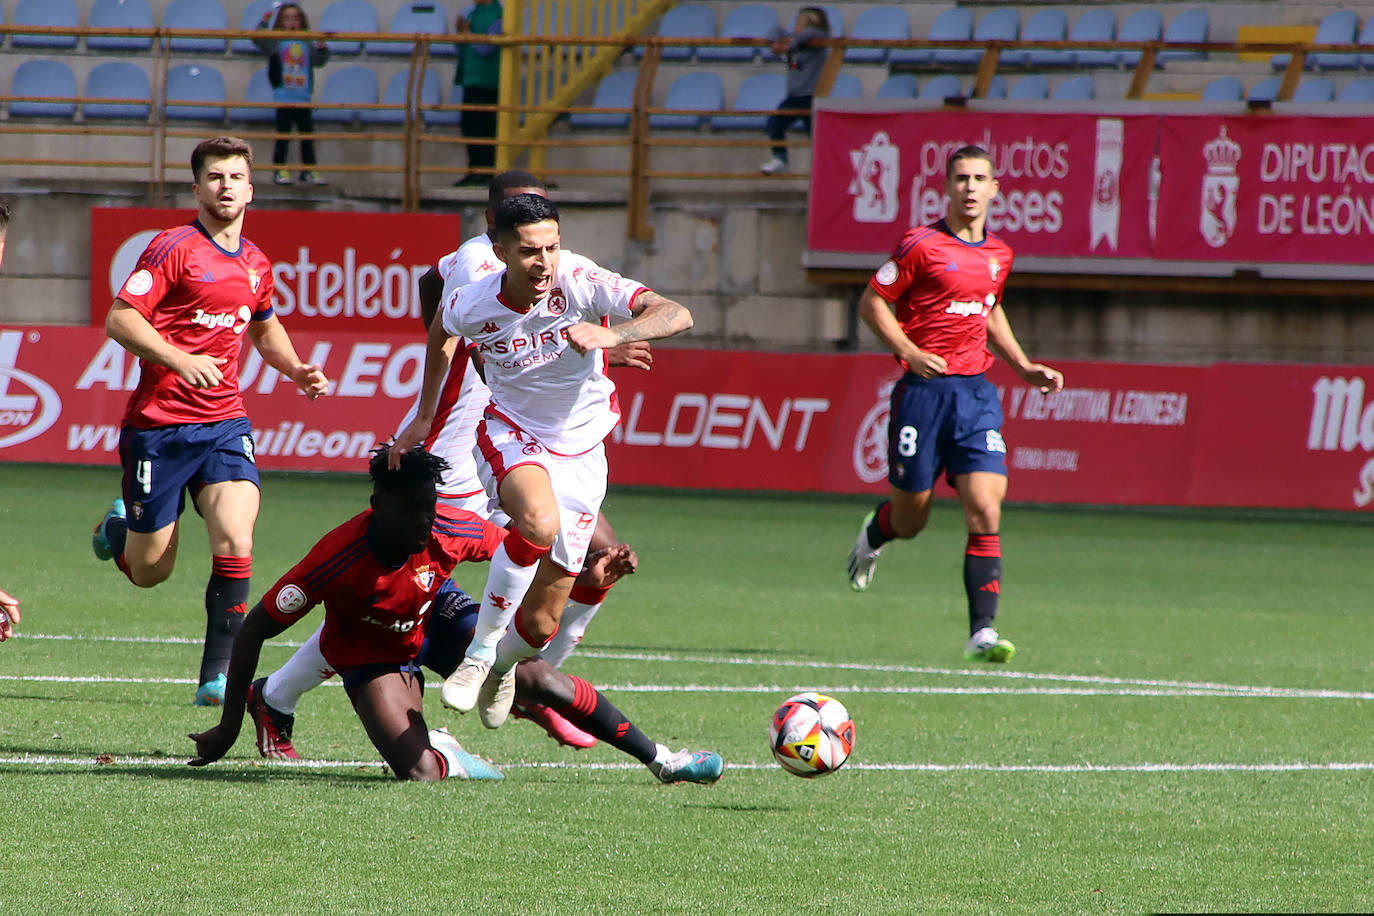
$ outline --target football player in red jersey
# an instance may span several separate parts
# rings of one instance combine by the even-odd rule
[[[863,592],[871,583],[880,551],[889,540],[914,538],[928,524],[934,483],[942,471],[959,496],[967,524],[964,575],[970,626],[965,658],[1005,663],[1016,649],[993,628],[1000,593],[1001,557],[999,533],[1001,506],[1007,490],[1005,447],[1001,433],[1003,416],[996,389],[984,376],[998,354],[1027,382],[1045,392],[1062,390],[1064,376],[1054,368],[1030,361],[1015,338],[1001,302],[1013,259],[1011,247],[986,230],[987,207],[1000,191],[989,152],[970,145],[951,153],[946,170],[947,211],[944,220],[908,231],[870,281],[858,306],[865,322],[892,352],[905,371],[892,392],[888,435],[890,496],[865,518],[847,563],[851,588]]]
[[[207,527],[213,559],[205,600],[207,626],[195,705],[219,705],[229,650],[246,609],[250,585],[253,530],[259,507],[259,478],[254,459],[252,432],[239,390],[238,363],[243,336],[248,336],[267,364],[288,377],[312,400],[325,393],[329,384],[320,366],[302,363],[272,307],[272,262],[242,234],[245,209],[253,197],[251,147],[239,138],[217,137],[201,142],[190,157],[199,214],[192,223],[163,231],[147,247],[113,303],[106,319],[106,334],[140,359],[141,377],[123,416],[120,449],[123,472],[122,493],[94,531],[92,546],[99,560],[112,559],[136,587],[152,587],[167,579],[175,567],[179,521],[188,491]]]

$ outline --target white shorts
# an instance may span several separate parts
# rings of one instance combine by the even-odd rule
[[[499,418],[488,415],[479,425],[475,450],[479,476],[494,504],[497,500],[500,483],[511,470],[522,465],[537,465],[547,472],[560,512],[560,531],[552,546],[549,559],[573,576],[582,569],[606,491],[607,471],[604,443],[577,456],[562,456],[548,451],[530,435],[508,424]]]
[[[510,522],[509,516],[505,513],[491,496],[484,489],[466,495],[454,496],[441,495],[438,500],[440,504],[469,511],[499,527],[507,527]]]

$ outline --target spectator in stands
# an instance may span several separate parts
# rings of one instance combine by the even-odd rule
[[[467,43],[458,45],[458,59],[454,84],[463,87],[463,105],[494,105],[498,104],[500,77],[500,50],[498,46],[488,44]],[[502,35],[503,8],[499,0],[475,0],[475,5],[465,16],[460,14],[456,20],[456,31],[461,34],[488,35]],[[495,164],[496,148],[485,143],[468,143],[467,148],[469,174],[455,182],[455,186],[488,186]],[[461,115],[461,133],[466,138],[493,139],[497,136],[497,112],[464,110]]]
[[[314,169],[316,159],[313,138],[313,110],[307,107],[313,96],[315,68],[325,66],[330,55],[323,39],[313,43],[298,39],[265,39],[255,39],[255,45],[268,56],[268,74],[276,107],[276,129],[279,136],[274,145],[275,184],[291,183],[290,171],[285,166],[293,125],[299,134],[302,162],[307,167],[300,175],[301,183],[326,184]],[[259,28],[286,31],[308,31],[310,27],[304,9],[295,3],[274,3],[259,23]]]
[[[769,117],[766,128],[769,138],[775,142],[772,158],[760,167],[764,174],[774,174],[787,168],[787,150],[783,142],[787,130],[796,120],[801,120],[809,134],[811,123],[810,111],[817,84],[829,53],[829,48],[817,46],[815,41],[829,37],[830,31],[828,17],[825,11],[817,7],[804,7],[798,12],[792,35],[782,34],[770,45],[775,54],[786,57],[788,69],[786,88],[787,95],[779,106],[779,112],[805,108],[806,115],[786,114],[775,114]]]
[[[11,217],[11,211],[8,203],[4,198],[0,198],[0,264],[2,264],[6,237]]]

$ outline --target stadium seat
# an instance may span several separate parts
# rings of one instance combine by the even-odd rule
[[[394,14],[388,32],[395,34],[411,35],[416,34],[443,35],[448,33],[448,16],[445,9],[433,2],[414,2],[400,6]],[[409,56],[414,50],[414,41],[392,41],[381,40],[367,42],[365,46],[367,53],[372,55]],[[455,44],[448,41],[435,41],[430,44],[430,56],[456,56]]]
[[[758,3],[745,3],[729,9],[721,25],[719,38],[766,39],[775,37],[781,32],[781,24],[776,10],[771,6]],[[769,49],[761,45],[745,47],[704,47],[697,49],[697,59],[704,60],[753,61]]]
[[[1243,82],[1239,77],[1231,76],[1225,76],[1212,80],[1204,89],[1201,95],[1201,100],[1205,102],[1238,102],[1244,100],[1245,95]]]
[[[1370,16],[1358,38],[1358,44],[1364,47],[1374,47],[1374,16]],[[1374,70],[1374,54],[1364,53],[1359,56],[1359,66],[1366,70]]]
[[[1007,95],[1007,83],[1005,77],[1000,74],[995,74],[990,81],[986,92],[981,98],[992,100],[1004,100]]]
[[[461,126],[462,112],[458,110],[435,110],[431,109],[424,112],[423,116],[425,124],[456,127]],[[451,106],[457,106],[462,104],[464,94],[462,86],[455,84],[450,80],[441,79],[439,83],[447,85],[445,98],[443,104]]]
[[[244,9],[239,21],[238,28],[245,31],[256,30],[266,12],[273,7],[277,0],[253,0]],[[261,52],[250,38],[238,38],[231,41],[231,49],[234,53],[252,56],[262,56]],[[312,27],[318,24],[312,22]]]
[[[844,16],[839,5],[819,3],[813,5],[825,12],[827,20],[830,37],[842,37],[846,36]],[[789,29],[792,23],[788,23]]]
[[[1342,87],[1335,101],[1343,103],[1354,103],[1365,104],[1374,103],[1374,79],[1364,78],[1353,80]]]
[[[379,81],[376,73],[369,66],[352,65],[339,68],[327,68],[324,82],[317,100],[323,104],[377,104],[380,98]],[[354,108],[321,108],[316,108],[314,117],[317,122],[352,125],[358,118],[361,110]]]
[[[1052,93],[1051,98],[1056,101],[1089,101],[1095,99],[1095,82],[1093,76],[1089,74],[1080,74],[1069,78],[1059,83]]]
[[[226,113],[226,92],[223,77],[217,69],[205,64],[184,64],[171,67],[167,70],[165,115],[168,119],[189,120],[223,121]]]
[[[269,80],[267,68],[263,67],[253,72],[246,87],[244,101],[258,103],[270,103],[274,102],[273,89]],[[230,109],[229,116],[232,123],[275,123],[275,107],[239,106]],[[315,119],[319,120],[321,112],[316,112]]]
[[[92,29],[154,29],[154,22],[151,8],[146,0],[95,0],[90,11],[88,23]],[[91,35],[86,38],[86,47],[91,50],[146,50],[152,47],[152,35],[142,37],[128,36],[105,36]]]
[[[323,31],[360,33],[367,32],[376,33],[381,31],[379,12],[370,0],[336,0],[322,11],[317,27]],[[362,54],[363,46],[362,41],[327,39],[326,44],[332,55],[352,55]]]
[[[14,72],[10,95],[14,98],[9,104],[9,117],[74,118],[76,107],[75,101],[55,101],[59,99],[71,100],[77,97],[76,79],[71,68],[64,61],[48,59],[30,59],[20,63]]]
[[[1195,7],[1186,10],[1174,17],[1162,34],[1165,44],[1207,42],[1209,33],[1209,17],[1207,9],[1202,7]],[[1198,61],[1206,59],[1206,52],[1193,50],[1165,50],[1158,51],[1156,59],[1158,63],[1185,61]]]
[[[918,98],[925,100],[934,100],[941,101],[947,98],[962,97],[963,93],[959,78],[951,74],[941,74],[927,81],[920,91]]]
[[[1021,33],[1021,41],[1064,41],[1067,34],[1067,12],[1061,8],[1049,7],[1037,11],[1027,22]],[[1033,67],[1064,67],[1072,64],[1072,52],[1064,50],[1032,49],[1010,49],[1002,52],[999,62],[1012,66],[1023,65]]]
[[[838,99],[857,99],[863,97],[863,86],[861,78],[851,73],[840,73],[836,77],[828,97]]]
[[[677,77],[670,86],[662,108],[680,111],[693,111],[698,110],[711,112],[722,111],[724,107],[724,87],[720,76],[710,72],[689,72]],[[699,114],[660,113],[649,115],[649,126],[654,129],[671,129],[698,130],[708,116]]]
[[[601,109],[628,109],[633,107],[633,96],[638,74],[635,70],[612,71],[600,81],[594,93],[590,107]],[[568,119],[571,127],[579,129],[623,129],[628,126],[630,115],[626,113],[597,111],[571,113]]]
[[[1261,80],[1252,87],[1246,97],[1247,101],[1254,102],[1275,102],[1283,78],[1279,76],[1270,76]]]
[[[1355,44],[1357,30],[1359,26],[1358,15],[1354,10],[1340,9],[1326,15],[1319,24],[1313,38],[1314,44]],[[1303,64],[1309,68],[1318,66],[1316,59],[1320,58],[1329,61],[1322,66],[1333,69],[1354,67],[1358,59],[1358,55],[1347,55],[1332,53],[1308,54]],[[1271,56],[1272,69],[1281,70],[1288,66],[1291,55],[1284,53]],[[1351,58],[1349,63],[1339,63],[1339,58]]]
[[[737,112],[755,112],[750,114],[720,114],[710,117],[710,125],[713,130],[743,130],[764,131],[769,112],[776,110],[786,95],[786,76],[780,72],[772,71],[751,75],[742,82],[737,93],[731,110]]]
[[[856,19],[850,33],[850,37],[858,39],[883,40],[909,39],[911,34],[909,14],[904,7],[892,6],[875,6],[862,11]],[[890,49],[870,47],[864,48],[848,48],[845,52],[845,60],[850,62],[881,63],[887,60]]]
[[[191,29],[207,31],[223,31],[228,29],[227,13],[218,0],[170,0],[164,13],[163,27],[167,29]],[[223,53],[228,45],[224,38],[198,37],[170,38],[169,45],[170,51],[182,53]]]
[[[1036,73],[1024,76],[1011,86],[1007,96],[1008,100],[1020,100],[1035,101],[1046,100],[1049,95],[1049,85],[1048,78],[1042,74]]]
[[[443,104],[443,80],[435,69],[427,69],[424,74],[420,83],[418,101],[421,120],[425,126],[456,126],[461,119],[461,111],[438,111],[435,107]],[[452,84],[451,78],[448,82]]]
[[[668,10],[661,21],[656,34],[661,37],[670,38],[716,37],[717,33],[715,13],[713,8],[700,3],[683,3]],[[688,45],[662,48],[661,60],[681,61],[690,59],[694,49]],[[639,47],[636,51],[637,56],[642,54],[643,49]]]
[[[1071,41],[1082,42],[1110,42],[1116,39],[1116,19],[1113,10],[1106,8],[1092,8],[1082,13],[1074,24],[1069,37]],[[1104,49],[1081,49],[1072,51],[1074,66],[1086,68],[1108,67],[1115,66],[1117,61],[1116,52]]]
[[[1349,70],[1368,65],[1365,60],[1371,56],[1352,53],[1326,52],[1316,52],[1308,55],[1305,62],[1308,67],[1317,70]],[[1374,33],[1374,17],[1371,17],[1357,39],[1355,33],[1359,23],[1353,11],[1342,10],[1351,13],[1349,20],[1342,20],[1339,41],[1348,43],[1370,44]],[[1314,37],[1314,43],[1322,41],[1321,37]],[[1350,22],[1347,38],[1346,21]]]
[[[13,25],[19,26],[79,28],[78,10],[74,0],[20,0],[14,9]],[[57,48],[66,49],[75,48],[77,44],[77,35],[45,34],[28,35],[14,34],[11,38],[11,46],[17,48]]]
[[[1295,91],[1291,101],[1303,103],[1321,103],[1335,101],[1335,88],[1332,80],[1325,77],[1305,77],[1301,81]]]
[[[988,11],[979,21],[974,33],[975,40],[984,41],[1018,41],[1020,30],[1020,13],[1016,8],[1003,7]],[[982,57],[982,51],[975,51],[973,62],[977,63]]]
[[[971,49],[914,48],[910,49],[894,49],[889,56],[889,63],[893,65],[938,63],[942,65],[959,64],[969,65],[978,61],[981,52]],[[968,7],[957,7],[941,12],[934,21],[927,37],[931,40],[949,41],[956,40],[970,40],[973,35],[973,13]]]
[[[879,87],[876,93],[876,98],[883,99],[911,99],[916,97],[919,89],[917,77],[908,73],[899,73],[891,76]]]
[[[129,119],[146,121],[151,113],[151,84],[148,74],[141,65],[127,61],[107,61],[95,65],[87,75],[82,111],[85,119]],[[113,99],[139,100],[135,102],[120,102],[104,101]]]
[[[1118,42],[1145,42],[1161,40],[1163,33],[1163,14],[1156,8],[1151,7],[1136,11],[1124,21],[1118,33]],[[1123,50],[1116,53],[1116,64],[1128,68],[1134,68],[1139,62],[1142,52],[1137,50]]]
[[[403,70],[394,74],[388,81],[381,97],[381,103],[399,107],[392,109],[363,109],[359,111],[359,120],[366,125],[375,125],[379,124],[394,125],[404,123],[406,116],[405,108],[409,107],[407,100],[407,90],[409,75],[407,71]]]

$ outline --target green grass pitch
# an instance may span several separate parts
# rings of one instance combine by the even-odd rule
[[[1374,533],[1366,517],[1132,512],[1007,507],[1002,534],[1005,562],[1000,628],[1020,650],[1010,666],[992,668],[963,662],[962,519],[957,506],[940,504],[926,534],[887,548],[869,593],[849,592],[843,563],[868,500],[612,491],[605,510],[642,557],[641,572],[616,589],[567,669],[596,683],[655,740],[720,751],[728,768],[716,786],[660,786],[644,768],[606,746],[572,752],[523,721],[490,733],[427,696],[427,717],[506,769],[504,783],[398,784],[385,773],[336,683],[308,695],[298,711],[297,740],[310,766],[261,762],[247,729],[225,762],[193,771],[187,734],[211,724],[218,711],[192,708],[208,562],[203,525],[188,511],[176,574],[157,590],[139,591],[88,552],[89,532],[118,485],[117,470],[0,465],[0,586],[22,597],[22,636],[0,647],[0,913],[136,913],[1126,913],[1160,911],[1366,911],[1374,909],[1370,801],[1374,794],[1374,620]],[[329,528],[366,506],[365,477],[268,475],[254,556],[254,599]],[[819,689],[843,700],[857,721],[856,751],[845,769],[817,781],[790,777],[772,762],[765,737],[772,708],[796,689]],[[315,615],[266,648],[261,674],[280,663],[319,620]],[[486,572],[460,568],[459,582],[478,590]]]

